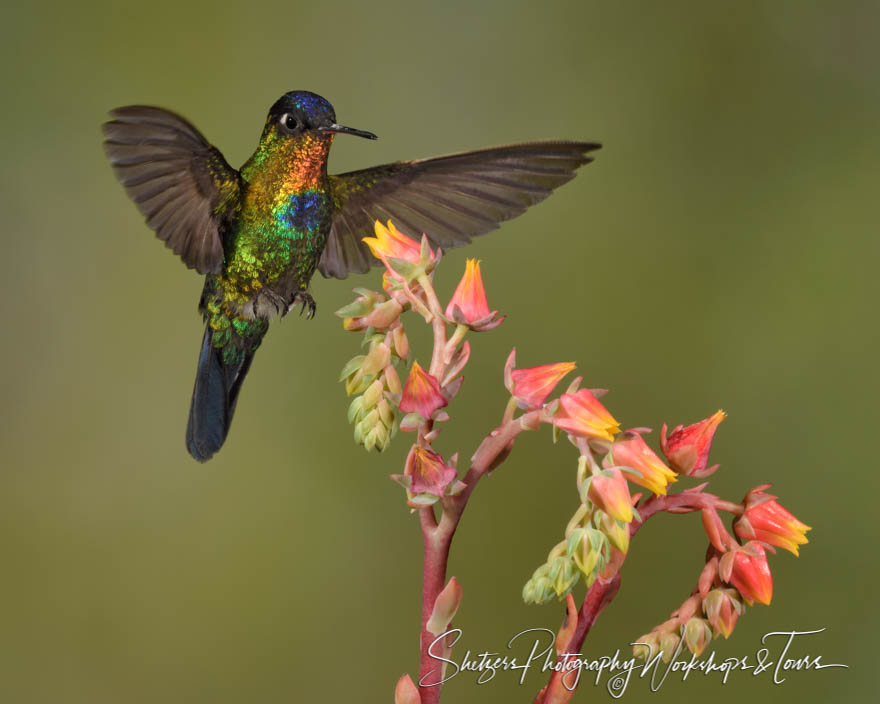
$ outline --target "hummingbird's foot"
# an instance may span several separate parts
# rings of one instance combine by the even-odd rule
[[[296,294],[287,311],[289,312],[299,304],[303,305],[300,311],[301,317],[305,311],[307,319],[311,319],[314,317],[316,310],[316,303],[310,294],[304,291],[301,291]]]

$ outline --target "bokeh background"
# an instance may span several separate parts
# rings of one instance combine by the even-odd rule
[[[576,359],[588,385],[612,388],[606,403],[626,426],[692,422],[722,407],[730,414],[716,437],[714,490],[736,500],[754,485],[771,480],[789,508],[816,529],[798,561],[785,552],[774,558],[774,605],[750,609],[719,656],[754,654],[765,631],[828,628],[798,649],[851,668],[796,674],[777,687],[766,676],[670,680],[657,695],[636,681],[626,699],[802,702],[858,699],[876,691],[876,467],[878,188],[880,97],[877,4],[860,2],[610,2],[190,3],[23,2],[3,8],[0,210],[3,219],[0,372],[0,701],[22,703],[389,701],[396,678],[415,669],[420,576],[419,528],[387,474],[400,470],[409,439],[401,435],[385,455],[367,454],[352,442],[338,371],[360,343],[330,313],[350,300],[352,285],[377,285],[377,275],[313,283],[319,314],[311,323],[293,316],[274,328],[249,375],[228,444],[210,464],[198,465],[185,453],[183,434],[202,328],[195,309],[202,282],[156,240],[111,174],[100,147],[99,125],[113,106],[137,102],[167,106],[190,118],[237,165],[252,153],[268,106],[287,89],[311,89],[331,99],[341,122],[379,133],[379,142],[338,138],[330,171],[520,140],[570,138],[603,141],[597,161],[545,203],[444,261],[437,286],[450,294],[468,256],[481,257],[491,304],[510,316],[500,329],[474,338],[471,365],[439,447],[467,457],[504,408],[501,365],[514,344],[522,365]],[[508,637],[527,627],[559,627],[560,608],[523,606],[520,587],[556,541],[576,504],[574,453],[544,431],[520,438],[512,459],[477,490],[456,538],[450,570],[464,585],[462,649],[504,651]],[[585,647],[591,655],[610,654],[660,621],[687,595],[700,568],[705,539],[697,516],[660,517],[634,542],[618,601],[601,618]],[[457,702],[531,701],[544,679],[503,674],[482,687],[466,674],[450,682],[445,698]],[[603,689],[584,686],[574,701],[609,699]]]

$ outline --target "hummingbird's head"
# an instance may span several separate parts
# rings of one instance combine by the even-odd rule
[[[330,140],[335,133],[350,134],[370,139],[378,139],[373,133],[347,127],[337,124],[334,109],[328,101],[319,95],[306,91],[290,91],[279,98],[270,109],[266,129],[271,129],[282,138],[298,138],[304,136],[310,136]]]

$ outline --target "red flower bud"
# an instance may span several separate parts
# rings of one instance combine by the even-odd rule
[[[737,589],[749,605],[755,602],[767,605],[771,603],[773,587],[772,577],[764,548],[759,543],[750,542],[733,553],[733,564],[728,582]]]
[[[718,425],[727,415],[721,409],[711,416],[699,422],[686,427],[679,425],[667,437],[665,423],[661,431],[660,441],[662,450],[673,470],[686,475],[698,477],[707,476],[717,469],[717,465],[707,468],[708,457],[715,431]]]

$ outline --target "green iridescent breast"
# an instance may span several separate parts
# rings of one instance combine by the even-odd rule
[[[228,298],[244,301],[264,287],[272,286],[292,271],[296,273],[298,286],[305,289],[325,244],[330,224],[330,201],[327,191],[322,189],[310,189],[274,198],[271,204],[259,198],[252,203],[247,202],[240,218],[223,278],[223,288]]]

